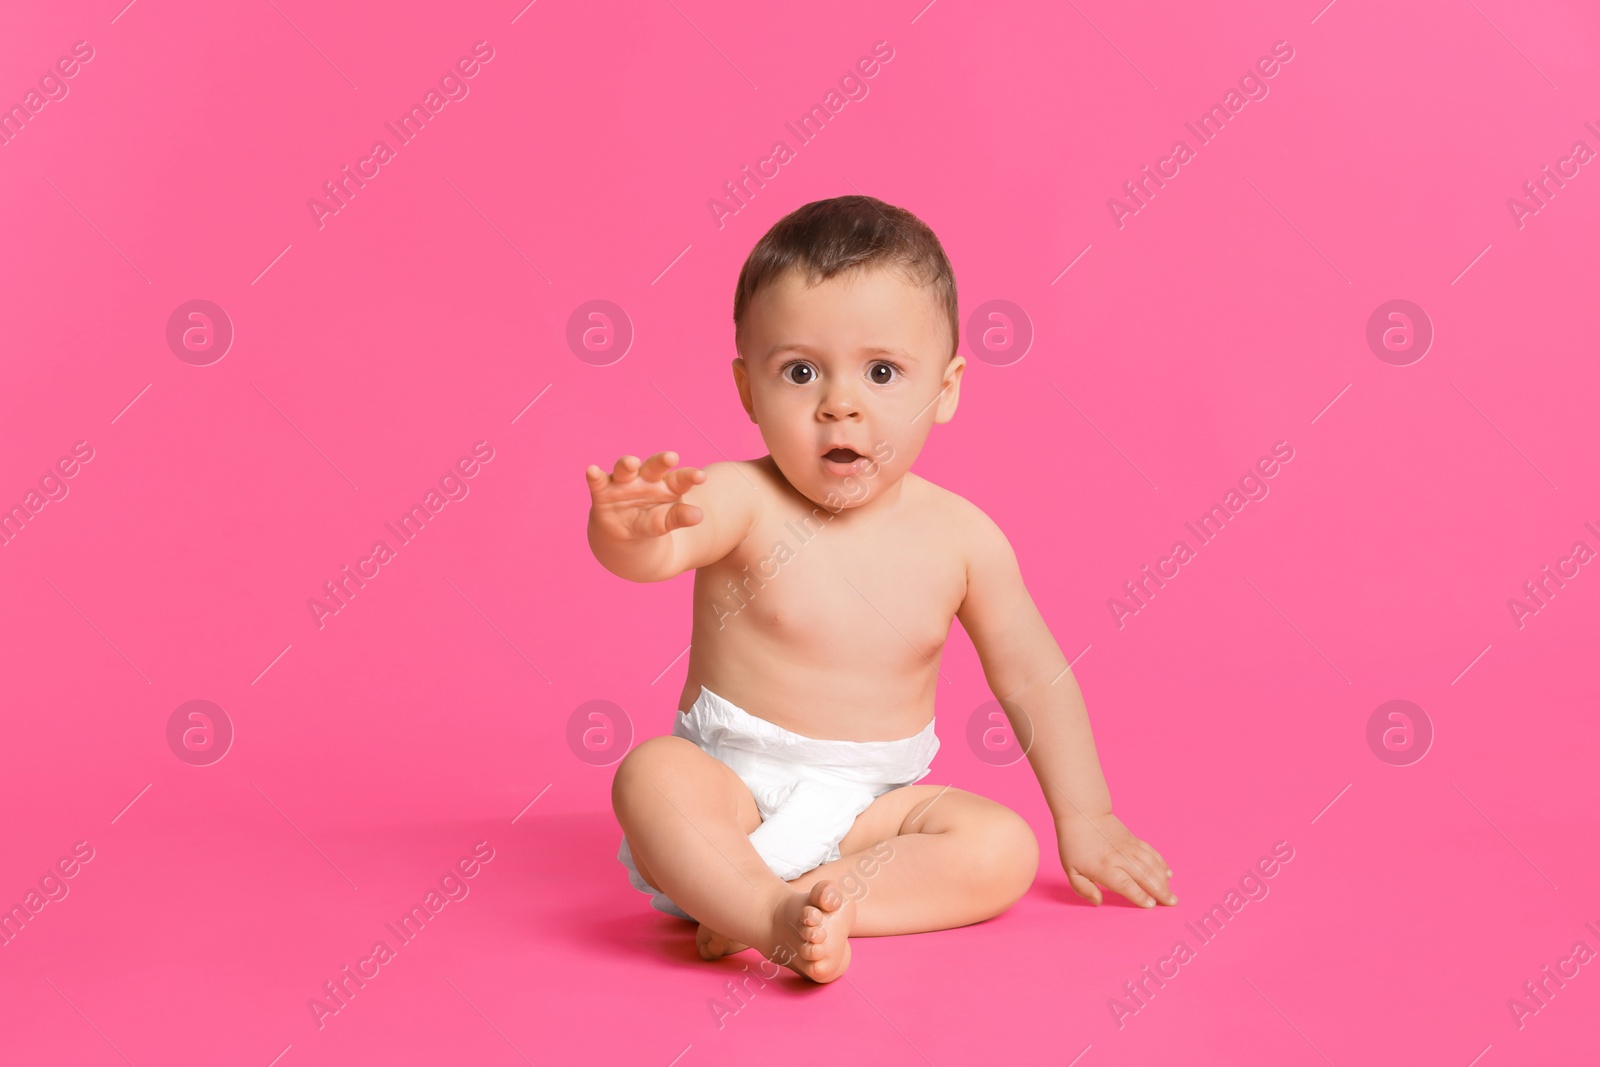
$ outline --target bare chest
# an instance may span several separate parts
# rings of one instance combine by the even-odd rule
[[[738,551],[697,575],[696,598],[701,631],[738,643],[777,644],[788,653],[808,661],[884,668],[900,664],[912,669],[935,663],[965,592],[965,570],[946,533],[933,523],[903,522],[872,527],[847,525],[836,516],[807,514],[762,520]]]

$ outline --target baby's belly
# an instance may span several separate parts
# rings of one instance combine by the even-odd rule
[[[809,641],[775,642],[754,634],[696,633],[681,707],[689,708],[703,686],[752,714],[803,736],[856,741],[894,740],[915,735],[934,717],[938,655],[912,658],[912,650],[902,644],[902,655],[885,648],[862,656],[863,649],[832,648]]]

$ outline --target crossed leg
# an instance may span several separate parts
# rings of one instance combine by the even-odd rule
[[[818,981],[832,981],[849,965],[848,938],[920,932],[967,925],[1001,914],[1026,892],[1038,867],[1038,842],[1022,818],[993,800],[948,786],[913,785],[877,797],[840,843],[841,857],[786,884],[771,872],[747,838],[762,821],[753,797],[735,772],[685,739],[668,736],[644,741],[621,762],[613,786],[613,803],[641,876],[702,922],[697,944],[708,959],[755,944],[768,957]]]

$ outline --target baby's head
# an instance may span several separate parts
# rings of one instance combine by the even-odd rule
[[[955,412],[965,358],[958,355],[959,321],[955,277],[937,236],[911,213],[871,197],[851,195],[806,204],[778,221],[756,244],[740,272],[734,305],[736,356],[732,367],[741,400],[783,475],[802,495],[835,511],[874,500],[901,479],[920,452],[933,424],[948,422]],[[840,462],[835,447],[855,452]]]

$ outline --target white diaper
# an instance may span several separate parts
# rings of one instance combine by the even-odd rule
[[[781,880],[788,882],[822,864],[840,858],[839,843],[874,799],[893,789],[916,782],[927,775],[940,744],[931,721],[918,734],[898,740],[861,742],[804,737],[748,713],[704,687],[690,711],[678,713],[672,734],[687,739],[734,770],[751,791],[764,822],[748,836],[758,854]],[[651,905],[660,912],[695,920],[638,874],[625,836],[617,853],[634,888],[652,896]]]

